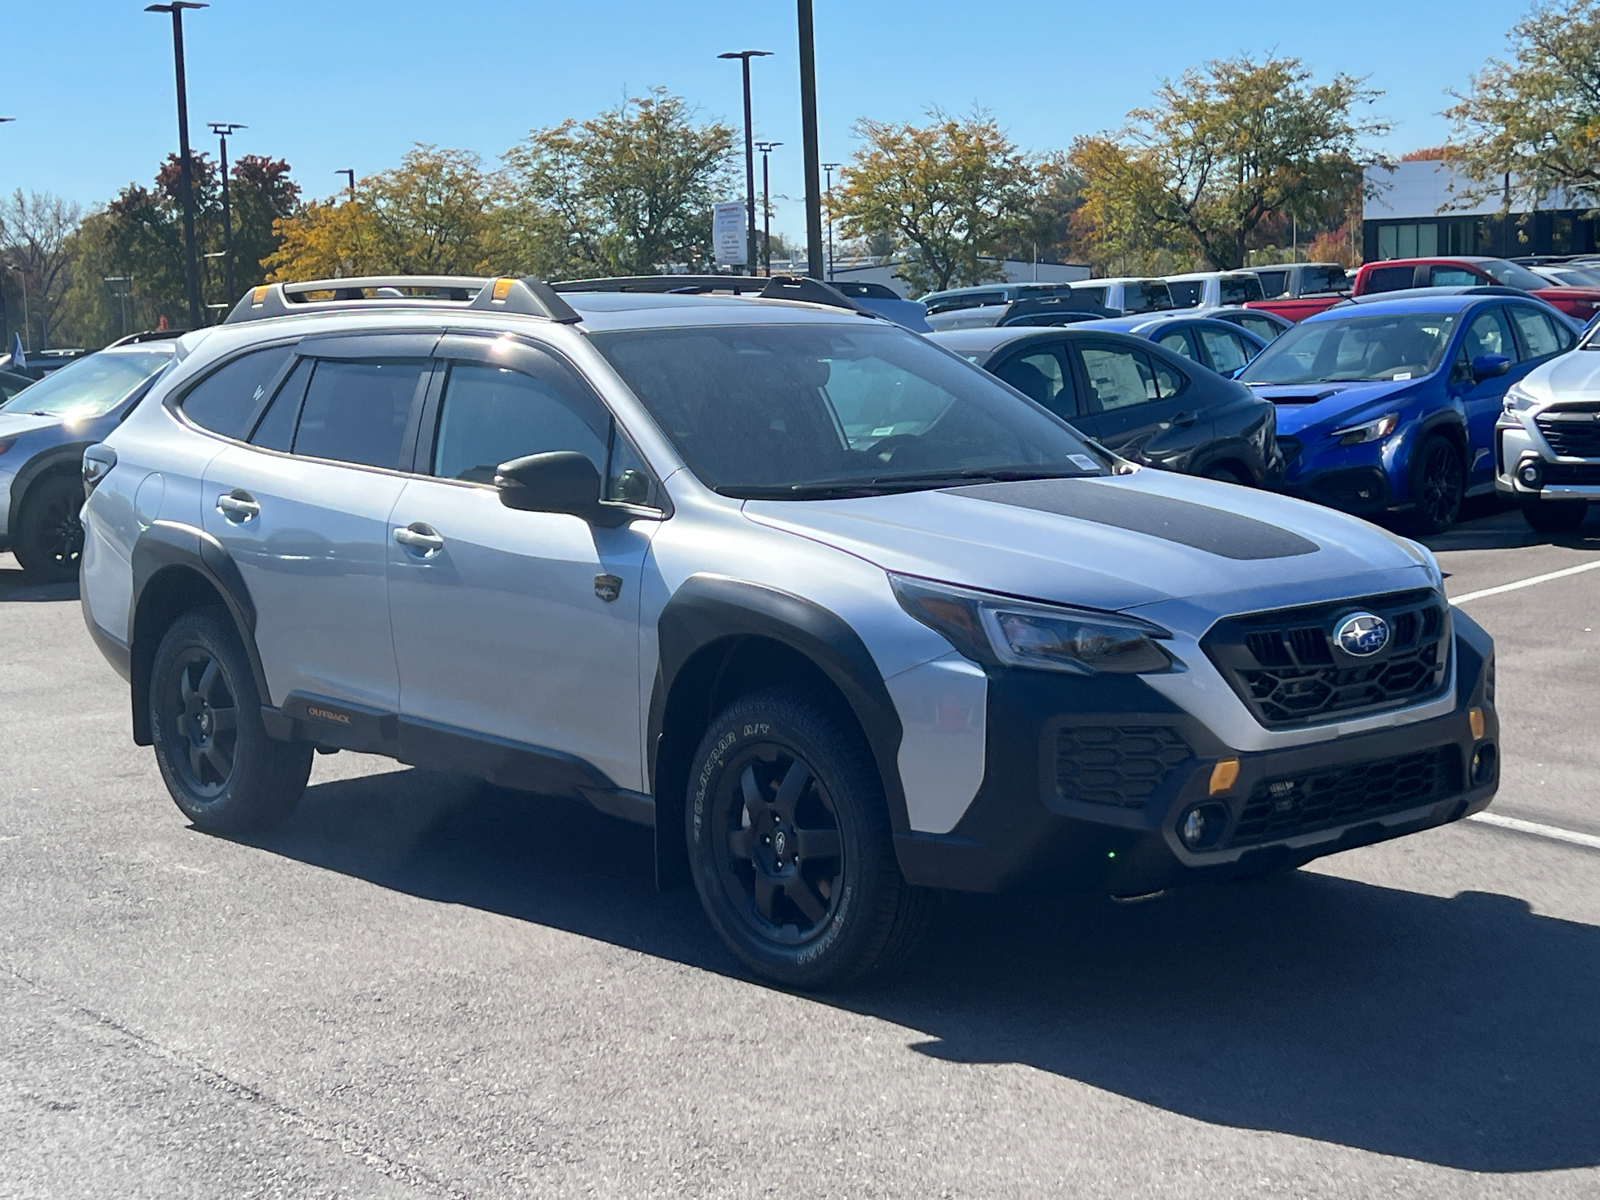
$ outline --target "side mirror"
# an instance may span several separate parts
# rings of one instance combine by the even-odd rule
[[[568,514],[590,519],[598,514],[601,496],[601,477],[588,456],[575,451],[557,451],[527,456],[506,462],[497,467],[494,482],[502,505],[517,510]]]
[[[1504,375],[1509,371],[1512,364],[1509,358],[1503,355],[1487,354],[1474,357],[1471,362],[1471,372],[1475,383]]]

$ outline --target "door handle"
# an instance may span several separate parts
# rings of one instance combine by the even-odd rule
[[[444,548],[444,538],[428,525],[420,523],[414,523],[406,527],[398,527],[393,530],[394,541],[407,549],[417,551],[423,558],[437,553]]]
[[[216,505],[217,510],[228,520],[236,524],[244,524],[259,515],[260,505],[247,492],[236,489],[232,492],[219,496]]]
[[[1197,417],[1195,413],[1187,412],[1180,412],[1171,418],[1170,424],[1177,427],[1187,428],[1195,424]]]

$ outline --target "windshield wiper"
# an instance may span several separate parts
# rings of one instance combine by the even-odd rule
[[[1018,467],[1014,468],[974,468],[958,471],[878,476],[865,479],[847,479],[769,486],[732,486],[716,489],[719,493],[742,499],[833,499],[862,497],[975,483],[1044,479],[1092,477],[1094,473],[1075,469]]]

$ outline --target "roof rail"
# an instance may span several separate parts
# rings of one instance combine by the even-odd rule
[[[569,324],[580,322],[582,318],[544,282],[532,276],[520,277],[416,276],[393,275],[264,284],[253,289],[236,304],[223,323],[231,324],[303,313],[380,309],[451,309],[517,313]]]
[[[722,275],[649,275],[561,281],[551,285],[555,292],[629,292],[689,295],[724,293],[739,295],[754,293],[756,299],[796,301],[844,309],[875,319],[883,319],[837,289],[821,281],[802,276],[780,275],[765,277]]]
[[[128,334],[108,344],[105,349],[151,342],[176,339],[190,331],[186,329],[170,329],[168,330],[149,330]]]

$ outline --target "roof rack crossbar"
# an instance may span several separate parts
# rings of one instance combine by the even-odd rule
[[[346,311],[355,308],[446,308],[506,312],[542,317],[558,323],[578,323],[582,317],[544,282],[534,277],[493,277],[395,275],[271,283],[254,288],[236,304],[223,323],[228,324],[279,317],[299,313]]]
[[[551,285],[555,292],[597,292],[699,295],[716,293],[753,294],[759,299],[796,301],[844,309],[875,319],[879,318],[854,300],[829,284],[808,277],[785,275],[767,277],[723,275],[649,275],[608,277],[561,281]]]

